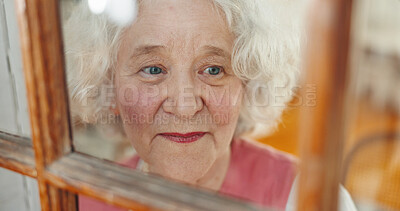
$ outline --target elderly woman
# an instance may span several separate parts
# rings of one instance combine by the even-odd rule
[[[164,177],[278,209],[284,209],[296,174],[296,160],[286,154],[241,138],[242,133],[258,128],[269,130],[276,124],[286,103],[291,99],[292,90],[296,83],[300,44],[300,33],[295,1],[249,0],[143,0],[138,2],[138,15],[130,25],[120,26],[108,20],[106,16],[89,14],[86,4],[80,5],[73,13],[66,27],[66,46],[68,75],[73,119],[94,124],[98,116],[116,113],[127,137],[138,154],[124,163],[131,168],[156,174]],[[80,209],[85,210],[112,210],[116,209],[80,196]],[[113,87],[113,97],[89,93],[93,88],[100,91],[101,87]]]

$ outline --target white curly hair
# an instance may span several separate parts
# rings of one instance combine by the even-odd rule
[[[268,131],[275,128],[286,105],[292,98],[297,82],[299,72],[302,37],[302,23],[304,7],[303,0],[213,0],[217,8],[224,13],[227,22],[235,38],[234,49],[232,55],[232,65],[234,72],[244,83],[246,91],[235,134],[236,136],[254,129]],[[120,37],[126,27],[119,26],[109,21],[106,15],[93,15],[89,10],[86,2],[81,2],[74,9],[64,27],[64,34],[68,84],[72,118],[75,122],[96,123],[96,115],[109,113],[110,109],[104,106],[105,100],[98,92],[100,86],[112,86],[113,69],[117,60],[117,54],[120,44]]]

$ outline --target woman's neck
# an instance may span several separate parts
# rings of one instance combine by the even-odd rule
[[[216,191],[220,190],[221,187],[224,181],[229,168],[231,156],[231,152],[230,147],[223,155],[216,159],[214,163],[211,167],[203,177],[197,180],[195,185],[204,188]]]
[[[192,185],[197,186],[203,188],[215,191],[219,191],[222,186],[229,168],[231,156],[231,152],[230,147],[224,154],[215,160],[215,161],[208,171],[207,171],[205,175],[190,185]],[[138,168],[142,171],[145,172],[151,172],[149,167],[147,163],[140,159]]]

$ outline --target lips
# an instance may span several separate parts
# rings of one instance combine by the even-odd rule
[[[192,132],[190,133],[183,134],[179,133],[161,133],[160,135],[165,138],[171,141],[179,143],[190,143],[194,142],[198,140],[205,135],[205,132]]]

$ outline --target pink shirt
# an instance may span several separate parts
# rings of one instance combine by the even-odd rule
[[[296,158],[288,154],[279,151],[264,145],[240,139],[233,139],[231,146],[231,158],[229,167],[225,179],[219,192],[223,194],[236,197],[275,209],[284,210],[286,205],[291,188],[297,172],[296,162]],[[121,209],[99,202],[84,196],[79,196],[79,210],[84,211],[121,211]],[[139,160],[139,156],[134,156],[125,164],[127,167],[136,168]]]

